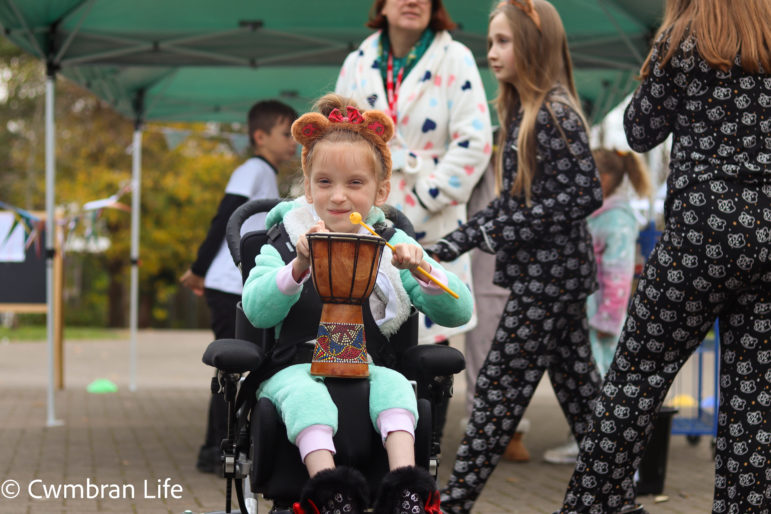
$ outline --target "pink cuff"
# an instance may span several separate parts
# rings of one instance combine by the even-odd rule
[[[414,439],[415,435],[414,431],[416,424],[415,418],[411,412],[406,409],[400,408],[389,408],[379,413],[377,420],[377,425],[384,445],[387,437],[391,432],[402,431],[409,433]]]
[[[309,269],[304,273],[299,282],[295,281],[292,274],[292,261],[283,267],[277,272],[276,279],[276,284],[280,292],[288,296],[292,296],[300,292],[305,281],[309,278],[310,274]]]
[[[303,463],[308,454],[317,450],[327,450],[334,454],[336,453],[333,441],[333,428],[327,425],[317,424],[304,428],[298,435],[294,443],[298,447]]]
[[[421,289],[425,294],[432,295],[439,295],[445,292],[433,282],[426,279],[420,274],[415,274],[413,275],[421,287]],[[437,267],[432,267],[430,274],[445,286],[448,285],[447,277],[443,270]]]

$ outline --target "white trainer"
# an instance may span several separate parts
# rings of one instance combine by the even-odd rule
[[[570,435],[565,443],[559,446],[546,451],[543,456],[544,461],[554,464],[575,464],[579,451],[577,443],[573,435]]]

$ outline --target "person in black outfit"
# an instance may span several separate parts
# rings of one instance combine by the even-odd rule
[[[210,312],[211,324],[215,339],[235,338],[236,306],[241,297],[242,286],[241,273],[233,262],[225,240],[225,232],[228,220],[234,211],[249,200],[278,198],[277,168],[295,156],[296,145],[291,135],[291,125],[298,115],[290,106],[275,100],[259,101],[252,106],[247,116],[248,128],[254,155],[236,169],[230,177],[223,196],[205,239],[198,249],[196,260],[180,279],[182,285],[191,289],[196,294],[205,296]],[[205,441],[200,449],[196,466],[199,471],[212,473],[220,470],[220,442],[227,436],[227,405],[221,394],[212,394],[210,403]],[[242,226],[241,233],[264,228],[265,213],[248,218]]]
[[[442,511],[450,513],[469,512],[506,448],[543,375],[547,370],[565,417],[577,439],[585,432],[593,397],[599,392],[600,380],[589,345],[586,298],[596,287],[594,254],[586,218],[602,204],[602,190],[575,89],[563,25],[555,8],[545,0],[503,2],[490,14],[488,60],[499,81],[498,111],[501,122],[498,169],[500,194],[488,206],[427,250],[444,261],[453,259],[474,247],[496,255],[495,284],[511,290],[489,352],[477,378],[471,416],[457,454],[451,477],[441,493]]]
[[[610,513],[643,511],[635,502],[634,475],[649,441],[655,419],[675,376],[718,319],[720,338],[720,394],[716,445],[713,513],[767,513],[771,512],[771,262],[771,29],[771,5],[768,1],[670,0],[660,32],[641,71],[642,81],[625,112],[624,123],[628,142],[635,151],[648,151],[673,135],[665,209],[666,227],[645,266],[629,307],[625,327],[593,413],[592,427],[581,444],[579,458],[562,506],[562,512]]]

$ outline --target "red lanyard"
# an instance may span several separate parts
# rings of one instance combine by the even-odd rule
[[[404,71],[404,65],[399,71],[395,85],[393,78],[393,56],[391,52],[389,52],[387,66],[386,84],[387,88],[387,96],[390,114],[395,124],[397,123],[397,105],[399,90],[402,82]]]

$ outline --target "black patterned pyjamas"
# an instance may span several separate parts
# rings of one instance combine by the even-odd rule
[[[574,434],[578,437],[587,430],[587,419],[591,408],[590,401],[598,392],[600,379],[591,355],[584,301],[548,301],[538,298],[513,294],[508,299],[490,350],[477,379],[473,413],[458,451],[452,475],[442,493],[442,509],[446,512],[468,512],[481,491],[504,451],[531,399],[544,372],[548,371],[557,398]]]
[[[633,475],[643,455],[656,415],[674,378],[718,318],[720,333],[720,399],[715,465],[714,513],[768,513],[771,508],[771,263],[771,184],[742,184],[717,180],[692,187],[675,196],[666,230],[653,251],[632,300],[618,348],[595,408],[589,433],[581,443],[581,453],[563,505],[562,512],[612,513],[634,500]]]

